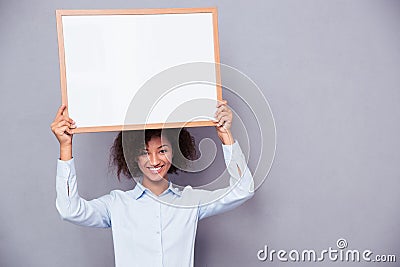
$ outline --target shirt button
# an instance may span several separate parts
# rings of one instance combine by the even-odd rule
[[[157,234],[160,234],[160,231],[156,231]]]

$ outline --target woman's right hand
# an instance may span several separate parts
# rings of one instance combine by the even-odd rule
[[[67,109],[66,105],[62,105],[58,110],[55,118],[51,125],[51,129],[54,134],[59,142],[61,148],[66,147],[72,147],[72,138],[73,136],[72,129],[76,128],[75,122],[70,118],[68,116],[64,115],[64,111]]]

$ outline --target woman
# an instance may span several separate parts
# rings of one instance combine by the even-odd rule
[[[254,194],[254,184],[252,176],[247,167],[244,156],[237,141],[233,139],[230,129],[232,121],[232,113],[224,99],[217,104],[216,121],[216,131],[221,141],[225,160],[230,177],[230,187],[213,191],[194,189],[188,186],[178,190],[168,179],[168,174],[182,167],[175,163],[180,154],[189,159],[194,157],[193,139],[186,130],[181,130],[178,137],[172,130],[146,130],[143,143],[136,143],[138,135],[128,133],[123,141],[121,132],[116,139],[112,151],[113,161],[117,168],[118,178],[123,174],[129,177],[139,174],[141,178],[133,190],[127,191],[114,190],[109,194],[90,201],[81,198],[78,193],[74,163],[72,156],[72,129],[76,127],[74,121],[63,114],[66,107],[61,106],[51,127],[60,144],[60,158],[57,165],[56,187],[57,193],[56,206],[63,219],[80,225],[98,227],[112,227],[116,267],[135,266],[193,266],[195,238],[198,220],[230,210],[242,204]],[[124,148],[129,147],[128,151],[121,152],[124,143]]]

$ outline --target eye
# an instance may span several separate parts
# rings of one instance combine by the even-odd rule
[[[164,154],[168,152],[168,150],[167,149],[164,149],[159,151],[161,154]]]

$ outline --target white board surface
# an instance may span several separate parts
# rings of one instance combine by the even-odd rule
[[[175,14],[88,15],[72,15],[62,16],[62,26],[65,67],[65,76],[69,116],[75,120],[78,127],[95,127],[124,125],[128,108],[134,96],[148,80],[161,72],[178,65],[195,62],[216,62],[213,17],[213,13],[203,13]],[[181,105],[189,101],[200,98],[217,100],[217,74],[214,69],[214,84],[193,84],[176,88],[165,88],[165,93],[160,99],[154,99],[154,108],[147,118],[146,124],[166,123],[169,115]],[[213,117],[215,110],[214,105],[206,105],[195,113],[173,114],[174,122],[203,121]]]

